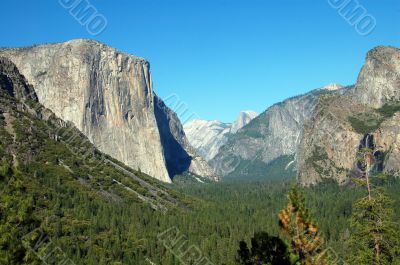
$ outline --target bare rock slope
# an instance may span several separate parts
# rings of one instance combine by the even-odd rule
[[[199,175],[213,178],[213,172],[203,160],[197,156],[188,143],[180,123],[173,112],[154,94],[149,64],[146,60],[117,50],[111,47],[95,41],[79,39],[62,43],[42,45],[27,48],[5,49],[0,49],[0,55],[9,58],[26,78],[35,88],[39,101],[46,107],[53,111],[58,117],[71,122],[88,137],[91,142],[103,152],[110,155],[131,167],[142,171],[164,182],[170,182],[172,177],[187,170]]]
[[[303,126],[306,120],[310,118],[318,97],[322,94],[341,93],[344,88],[336,84],[332,84],[296,97],[290,98],[280,103],[273,105],[250,122],[229,139],[220,149],[218,153],[210,162],[220,176],[248,177],[259,177],[268,176],[271,163],[280,164],[282,171],[288,166],[293,170],[293,163],[302,135]]]
[[[239,116],[234,123],[226,123],[216,120],[208,121],[210,120],[204,120],[196,119],[184,124],[184,129],[190,143],[196,149],[198,153],[208,161],[214,158],[217,154],[221,146],[226,143],[229,138],[258,115],[258,113],[251,111],[242,111]]]

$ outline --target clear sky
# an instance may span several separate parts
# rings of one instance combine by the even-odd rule
[[[56,0],[1,0],[2,12],[0,46],[24,46],[36,43],[58,42],[78,38],[89,38],[96,39],[119,49],[148,59],[151,63],[155,91],[164,99],[176,94],[187,107],[185,112],[178,110],[183,120],[193,113],[204,119],[234,120],[241,110],[263,111],[269,106],[284,99],[330,83],[353,84],[364,61],[366,52],[377,45],[390,45],[400,47],[400,0],[357,0],[376,21],[376,29],[367,36],[361,36],[329,3],[343,0],[146,0],[85,0],[96,8],[107,20],[107,26],[101,34],[93,36]]]

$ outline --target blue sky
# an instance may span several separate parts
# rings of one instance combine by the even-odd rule
[[[396,0],[357,0],[376,20],[376,29],[367,36],[359,35],[354,26],[349,25],[326,0],[200,0],[120,0],[110,1],[88,0],[107,20],[107,26],[101,34],[93,36],[60,5],[58,0],[27,1],[23,0],[2,0],[2,28],[0,46],[24,46],[36,43],[58,42],[76,38],[93,38],[125,51],[148,59],[151,63],[155,91],[164,99],[177,94],[181,103],[186,105],[184,114],[182,108],[178,112],[184,121],[193,114],[205,119],[234,120],[241,110],[263,111],[269,106],[284,99],[333,82],[353,84],[364,61],[366,52],[377,45],[390,45],[400,47],[400,2]]]

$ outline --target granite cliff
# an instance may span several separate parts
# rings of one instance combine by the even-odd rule
[[[392,47],[385,47],[381,46],[372,50],[367,54],[366,61],[358,77],[357,84],[343,95],[327,95],[320,97],[310,120],[306,122],[298,154],[298,177],[300,182],[305,185],[315,184],[323,179],[330,178],[343,184],[349,182],[351,177],[359,177],[360,167],[358,156],[359,151],[363,148],[368,148],[372,150],[375,157],[374,171],[398,175],[400,171],[400,122],[400,50]]]
[[[28,81],[35,89],[39,101],[63,120],[72,122],[100,150],[135,169],[139,169],[143,172],[165,182],[170,182],[173,176],[189,170],[196,174],[206,177],[214,178],[213,172],[203,160],[197,156],[188,143],[180,123],[175,114],[164,105],[154,92],[152,82],[149,63],[144,59],[122,52],[96,41],[79,39],[62,43],[42,45],[24,48],[0,49],[0,56],[9,58],[18,68]]]

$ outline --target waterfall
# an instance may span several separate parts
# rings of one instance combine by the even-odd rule
[[[361,140],[359,146],[359,151],[358,158],[356,164],[356,168],[357,168],[359,172],[364,172],[364,173],[368,171],[375,172],[382,172],[384,168],[384,160],[385,154],[381,150],[377,149],[374,141],[374,135],[372,134],[365,134],[363,138]],[[373,162],[369,165],[369,169],[367,164],[364,160],[365,148],[367,148],[371,150],[371,154],[373,158]]]
[[[363,148],[368,148],[373,150],[375,147],[374,141],[374,137],[373,135],[369,133],[364,135],[362,140],[360,142],[360,149]]]
[[[369,142],[370,134],[367,134],[365,138],[365,145],[363,145],[367,148],[369,148]]]

